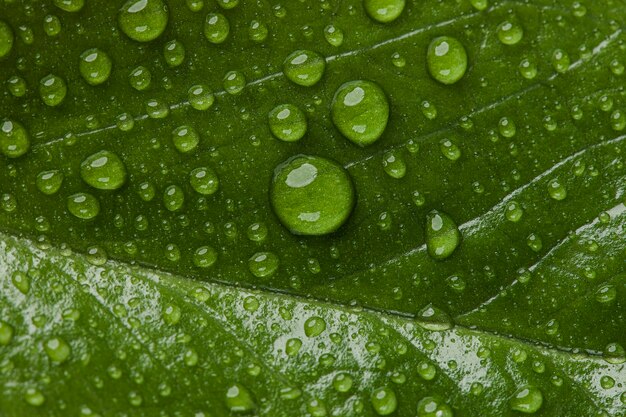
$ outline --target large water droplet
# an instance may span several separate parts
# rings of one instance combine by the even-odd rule
[[[326,63],[323,57],[319,54],[313,51],[307,50],[297,50],[288,55],[283,64],[283,71],[286,77],[292,82],[299,85],[308,87],[317,83],[323,76],[325,69]]]
[[[522,40],[523,36],[523,31],[522,27],[514,23],[507,21],[505,21],[498,26],[498,37],[501,42],[506,45],[514,45],[518,43]]]
[[[453,417],[453,412],[449,405],[446,404],[440,397],[436,396],[429,396],[424,398],[418,402],[417,413],[417,417]]]
[[[214,44],[221,44],[227,39],[230,32],[230,24],[228,19],[223,15],[219,13],[211,13],[206,16],[204,27],[204,35],[208,41]]]
[[[57,106],[61,104],[65,98],[67,93],[67,87],[65,81],[61,78],[53,74],[49,74],[40,80],[39,89],[40,97],[45,104],[51,107]]]
[[[86,158],[81,164],[81,176],[84,181],[91,186],[97,189],[106,190],[114,190],[120,188],[125,184],[127,176],[126,167],[120,158],[115,154],[106,150],[102,150]]]
[[[405,5],[405,0],[364,0],[364,6],[368,15],[377,22],[386,23],[390,22],[398,18],[404,9]]]
[[[8,345],[11,341],[13,337],[14,333],[14,328],[8,323],[2,320],[0,320],[0,345],[4,346]]]
[[[460,243],[461,239],[461,234],[456,224],[447,214],[439,212],[435,210],[428,215],[426,221],[426,243],[429,255],[437,260],[443,260],[450,256],[456,249]]]
[[[444,311],[432,305],[428,305],[417,313],[416,320],[420,326],[429,330],[438,331],[448,330],[453,327],[453,323],[451,317]]]
[[[81,54],[79,68],[81,74],[85,81],[91,85],[98,85],[104,83],[109,78],[112,67],[112,61],[106,53],[96,48],[93,48],[86,50]]]
[[[6,156],[10,158],[16,158],[26,153],[30,147],[30,140],[29,135],[23,125],[18,122],[6,119],[0,123],[0,151]]]
[[[164,31],[168,23],[169,15],[167,5],[161,0],[129,0],[121,7],[118,17],[118,23],[123,33],[133,40],[141,42],[149,42],[159,37]]]
[[[100,204],[97,198],[90,194],[86,193],[78,193],[68,197],[67,202],[67,207],[69,212],[76,217],[82,219],[87,220],[95,218],[100,213]]]
[[[218,253],[213,247],[209,246],[201,246],[194,251],[193,259],[194,265],[200,268],[206,268],[210,267],[216,263],[218,257]]]
[[[318,336],[325,331],[326,327],[326,322],[322,317],[314,316],[307,319],[304,324],[304,332],[307,337],[313,338]]]
[[[59,8],[65,11],[70,12],[76,12],[81,10],[84,6],[86,0],[54,0],[54,5]]]
[[[10,26],[4,21],[0,20],[0,59],[7,55],[11,50],[13,46],[14,40],[14,35],[12,30]]]
[[[357,145],[362,146],[370,145],[380,138],[386,128],[389,117],[389,104],[386,96],[382,89],[374,82],[362,80],[358,80],[345,83],[339,87],[334,96],[331,107],[332,119],[336,127],[344,136]]]
[[[175,129],[172,133],[172,140],[174,145],[179,152],[183,153],[187,153],[193,151],[197,146],[199,144],[200,138],[198,134],[194,128],[186,125],[182,125]]]
[[[49,358],[53,361],[59,363],[65,362],[69,357],[71,353],[71,349],[69,345],[63,339],[58,337],[55,337],[48,340],[44,343],[44,349]]]
[[[386,387],[382,387],[374,390],[371,395],[370,399],[372,406],[377,414],[383,416],[389,415],[396,411],[398,403],[397,398],[395,392],[390,388]]]
[[[293,142],[302,138],[305,134],[307,130],[307,121],[306,116],[303,111],[293,104],[284,104],[278,106],[271,110],[268,116],[269,126],[272,133],[279,139],[288,142]]]
[[[249,259],[248,264],[250,272],[257,278],[261,278],[273,275],[277,270],[280,264],[279,259],[274,253],[270,252],[257,252]]]
[[[543,401],[543,396],[541,391],[537,388],[531,386],[527,386],[517,390],[511,399],[510,402],[511,409],[524,413],[531,414],[537,412],[541,408]]]
[[[205,195],[209,195],[213,194],[218,191],[219,185],[219,180],[217,175],[214,170],[208,167],[201,167],[193,170],[190,174],[190,183],[193,189],[200,194]]]
[[[323,235],[333,232],[345,223],[352,211],[355,201],[355,193],[351,178],[346,170],[338,164],[323,157],[299,155],[284,162],[276,168],[271,188],[271,201],[275,212],[282,224],[295,234],[308,235]]]
[[[444,84],[449,85],[458,82],[465,74],[468,64],[468,59],[466,51],[464,47],[457,39],[447,36],[443,36],[434,39],[429,46],[427,54],[427,61],[429,72],[434,79]]]
[[[236,383],[229,387],[226,392],[226,404],[230,411],[236,413],[247,413],[255,409],[256,407],[255,403],[251,394],[243,385]]]

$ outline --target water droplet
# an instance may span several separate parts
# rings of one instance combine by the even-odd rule
[[[16,158],[25,154],[30,149],[30,141],[29,134],[21,123],[7,119],[4,119],[0,126],[0,151],[6,156],[10,158]]]
[[[12,30],[10,26],[4,21],[0,20],[0,58],[2,58],[9,54],[12,49],[14,41],[14,35]]]
[[[428,330],[439,331],[447,330],[453,327],[453,323],[451,317],[444,311],[432,305],[428,305],[418,312],[416,316],[416,320],[420,326]]]
[[[540,252],[543,246],[541,237],[535,233],[531,233],[528,237],[527,240],[527,244],[529,248],[535,252]]]
[[[552,179],[548,184],[548,192],[551,198],[555,200],[560,201],[564,200],[567,196],[567,191],[564,185],[557,179]]]
[[[269,31],[267,25],[263,23],[256,20],[252,20],[250,24],[248,30],[248,35],[249,39],[255,42],[259,43],[265,41],[268,35]]]
[[[38,389],[32,388],[28,388],[24,394],[24,398],[27,403],[32,406],[41,406],[45,401],[45,396]]]
[[[518,222],[522,218],[524,211],[520,204],[514,201],[510,201],[512,202],[507,203],[505,209],[505,215],[507,219],[512,222]]]
[[[434,79],[443,84],[449,85],[458,82],[464,75],[466,71],[468,63],[468,59],[466,51],[463,45],[456,39],[452,37],[444,36],[436,38],[430,43],[427,54],[427,61],[429,72]]]
[[[464,291],[466,287],[466,283],[464,279],[460,276],[458,275],[452,275],[445,279],[447,280],[446,281],[447,285],[453,290],[459,293]]]
[[[14,334],[14,330],[12,326],[8,323],[4,321],[0,320],[0,345],[4,346],[8,345],[11,341],[13,337]]]
[[[95,86],[104,83],[109,78],[112,67],[112,62],[108,54],[96,48],[92,48],[86,50],[81,54],[79,68],[81,74],[84,80],[91,85]]]
[[[626,68],[622,62],[617,59],[613,59],[609,65],[611,71],[614,75],[619,76],[624,74]]]
[[[123,113],[117,116],[116,117],[116,125],[118,129],[124,132],[130,131],[134,128],[134,124],[135,120],[134,119],[130,114],[126,113]]]
[[[188,91],[188,99],[192,107],[197,110],[202,111],[209,109],[213,104],[215,100],[215,96],[206,86],[202,85],[193,85]]]
[[[342,45],[344,38],[344,34],[342,30],[334,25],[329,23],[324,29],[324,35],[326,40],[331,46],[338,47]]]
[[[21,271],[17,271],[12,274],[11,280],[13,284],[21,293],[25,295],[29,292],[30,288],[30,279],[28,275]]]
[[[470,2],[475,9],[480,11],[485,10],[488,6],[488,0],[470,0]]]
[[[440,141],[440,151],[445,157],[451,161],[456,161],[462,156],[462,152],[460,148],[451,140],[446,138]]]
[[[418,402],[417,411],[417,417],[453,417],[453,411],[440,397],[436,396],[429,396],[424,398]]]
[[[217,175],[214,170],[208,167],[201,167],[193,170],[190,174],[190,183],[193,189],[200,194],[205,195],[211,195],[218,191],[219,185],[219,180]]]
[[[93,265],[98,266],[102,266],[107,262],[108,258],[107,254],[105,250],[97,246],[92,246],[87,248],[86,253],[86,257],[87,261]]]
[[[304,330],[306,337],[313,338],[318,336],[325,331],[326,327],[326,323],[322,317],[314,316],[307,319],[304,324]]]
[[[437,116],[438,112],[437,113],[437,108],[430,102],[426,100],[423,100],[421,104],[421,109],[423,114],[426,118],[430,120],[434,120]]]
[[[317,83],[322,77],[324,73],[326,64],[325,59],[319,54],[313,51],[307,50],[297,50],[288,55],[283,64],[283,71],[286,77],[292,82],[298,85],[308,87]]]
[[[403,178],[406,174],[407,169],[404,160],[400,157],[398,152],[394,151],[389,151],[384,154],[382,163],[385,172],[391,177],[397,179]]]
[[[596,301],[602,304],[608,304],[612,302],[616,299],[617,295],[617,290],[614,285],[609,284],[605,284],[598,289],[595,294]]]
[[[183,153],[187,153],[192,151],[196,148],[200,141],[200,137],[194,128],[186,125],[183,125],[176,128],[172,133],[172,140],[174,145],[179,152]]]
[[[151,83],[152,75],[150,71],[146,68],[142,66],[138,66],[130,72],[129,77],[129,82],[132,87],[138,91],[142,91],[147,89]]]
[[[165,61],[168,66],[173,68],[181,65],[184,61],[186,53],[184,45],[180,41],[176,40],[173,40],[166,43],[163,48],[163,54]]]
[[[223,87],[225,91],[229,94],[233,95],[237,95],[242,92],[246,85],[246,80],[244,74],[238,71],[228,71],[223,80]]]
[[[307,121],[306,116],[303,111],[293,104],[283,104],[276,107],[270,111],[268,116],[270,131],[279,139],[288,142],[292,142],[297,141],[303,137],[307,130]]]
[[[297,355],[300,350],[302,345],[302,341],[300,339],[296,338],[292,338],[286,341],[285,352],[288,356],[293,356]]]
[[[14,75],[7,80],[7,87],[10,93],[15,97],[22,97],[27,93],[27,88],[26,81],[21,76]]]
[[[427,381],[433,380],[437,373],[437,369],[434,364],[426,361],[421,361],[417,367],[417,371],[421,378]]]
[[[270,252],[256,252],[253,256],[249,258],[248,264],[250,272],[256,277],[259,278],[270,276],[276,272],[279,266],[279,259],[274,253]]]
[[[279,165],[275,170],[271,188],[271,201],[275,212],[282,224],[295,234],[308,235],[323,235],[333,232],[346,222],[352,211],[355,203],[355,193],[351,178],[345,169],[333,161],[315,156],[298,155]]]
[[[62,29],[61,21],[57,16],[51,15],[47,15],[44,19],[43,27],[45,32],[47,36],[53,37],[59,35]]]
[[[461,239],[461,234],[455,222],[446,214],[434,210],[427,216],[426,223],[426,242],[429,255],[436,260],[442,260],[448,258],[456,249],[460,243]]]
[[[388,23],[398,18],[404,9],[405,5],[405,0],[364,0],[364,7],[368,15],[374,20],[381,23]]]
[[[83,7],[85,3],[85,0],[54,0],[54,5],[59,8],[65,11],[70,12],[75,12],[80,11]]]
[[[159,37],[164,31],[168,23],[169,15],[167,5],[161,0],[128,0],[122,7],[119,12],[118,19],[118,23],[123,33],[133,40],[141,42],[149,42]]]
[[[510,402],[511,409],[529,414],[536,413],[541,408],[543,401],[543,395],[539,389],[531,386],[527,386],[517,390],[511,399]]]
[[[609,343],[605,348],[603,352],[603,357],[605,361],[611,364],[619,364],[626,363],[626,351],[623,346],[617,343]],[[1,335],[2,331],[0,325],[0,344],[1,342]]]
[[[48,106],[52,107],[60,105],[66,97],[67,89],[65,81],[61,78],[52,74],[50,74],[40,80],[39,89],[40,96],[43,102]]]
[[[253,223],[248,227],[247,231],[247,235],[250,240],[256,242],[261,242],[265,240],[268,234],[268,230],[267,226],[263,223]]]
[[[341,372],[334,377],[333,382],[333,386],[336,391],[341,393],[345,393],[349,391],[352,387],[353,383],[353,378],[348,374],[344,372]]]
[[[126,167],[120,158],[115,154],[106,150],[102,150],[86,158],[81,164],[81,178],[89,185],[97,189],[104,190],[113,190],[118,189],[124,185],[126,181],[127,175]]]
[[[537,74],[537,68],[535,63],[529,59],[528,58],[524,58],[520,63],[519,68],[520,74],[525,78],[530,80],[535,78]]]
[[[163,311],[163,319],[165,323],[171,326],[176,325],[180,321],[181,315],[181,310],[178,306],[169,304],[165,307]]]
[[[226,404],[230,411],[234,413],[246,413],[250,412],[256,408],[255,403],[251,394],[243,385],[236,383],[227,389],[225,398]]]
[[[210,43],[215,44],[220,44],[224,42],[228,37],[230,32],[230,24],[228,19],[223,15],[219,13],[211,13],[206,16],[204,24],[204,34],[206,38]]]
[[[222,8],[226,10],[232,9],[239,5],[240,0],[216,0],[217,4]]]
[[[371,395],[370,399],[372,406],[377,414],[382,416],[389,415],[396,411],[398,403],[397,398],[395,392],[390,388],[386,387],[382,387],[374,390]]]
[[[357,145],[362,147],[372,144],[380,138],[386,128],[389,117],[389,105],[386,95],[378,85],[370,81],[357,80],[344,83],[339,87],[334,96],[331,107],[332,119],[338,130],[348,139]]]
[[[498,37],[501,42],[506,45],[514,45],[518,43],[522,40],[523,36],[523,31],[522,27],[514,23],[507,21],[505,21],[498,26]]]
[[[54,362],[60,363],[65,362],[69,358],[71,353],[71,349],[69,345],[63,339],[58,337],[55,337],[48,340],[44,343],[44,349],[49,358]]]
[[[206,268],[210,267],[216,263],[218,257],[218,253],[213,247],[209,246],[201,246],[194,251],[193,259],[194,265],[200,268]]]
[[[513,138],[516,134],[516,126],[514,121],[507,117],[502,117],[498,124],[498,128],[501,135],[506,138]]]
[[[328,414],[325,405],[318,399],[314,398],[308,401],[306,409],[308,413],[311,417],[324,417]]]
[[[569,69],[570,65],[570,59],[568,54],[560,49],[554,51],[552,58],[552,63],[553,67],[557,73],[564,73]]]
[[[615,110],[611,115],[611,117],[610,117],[612,129],[619,132],[625,129],[626,129],[626,113],[625,113],[621,110]]]
[[[176,211],[180,210],[183,206],[185,198],[184,192],[179,186],[175,185],[169,185],[165,190],[163,196],[163,201],[166,208],[170,211]]]
[[[67,207],[69,212],[76,217],[82,219],[87,220],[95,218],[100,213],[100,204],[97,198],[90,194],[86,193],[77,193],[68,197],[67,202]]]

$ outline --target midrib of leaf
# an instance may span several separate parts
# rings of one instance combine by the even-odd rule
[[[558,11],[569,13],[567,9],[553,6],[539,5],[517,1],[508,0],[494,5],[483,11],[470,13],[415,29],[398,36],[384,40],[369,46],[324,57],[327,64],[340,60],[366,53],[388,45],[403,41],[427,32],[432,29],[441,28],[480,16],[489,14],[507,7],[526,7],[532,9],[546,11]],[[471,117],[476,116],[493,109],[515,98],[521,97],[537,88],[544,87],[546,82],[550,82],[561,74],[555,73],[543,80],[538,80],[521,90],[506,96],[499,100],[469,112],[466,116]],[[117,129],[115,123],[106,126],[79,132],[73,132],[74,136],[80,139],[96,134]],[[593,58],[605,49],[622,33],[622,29],[618,29],[593,49]],[[246,83],[246,89],[274,79],[284,77],[282,70],[253,80]],[[420,135],[417,139],[422,142],[438,134],[452,129],[458,126],[460,121],[451,125]],[[387,151],[400,147],[400,145],[395,145],[375,154],[344,164],[347,169],[371,159]],[[34,144],[34,149],[43,148],[64,142],[65,137],[58,137]],[[188,99],[169,105],[169,111],[188,108],[190,104]],[[587,61],[580,59],[573,63],[564,74],[573,70],[582,65]],[[132,117],[136,123],[149,119],[148,114],[144,113]],[[228,92],[222,89],[214,92],[216,98],[227,96]]]

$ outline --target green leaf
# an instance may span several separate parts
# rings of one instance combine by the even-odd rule
[[[626,1],[421,1],[383,0],[264,3],[157,0],[122,2],[59,0],[42,4],[18,0],[1,0],[0,5],[0,75],[6,86],[0,91],[0,211],[2,286],[0,293],[0,412],[11,415],[281,415],[513,416],[528,413],[546,416],[622,416],[625,408],[626,284],[625,128]]]

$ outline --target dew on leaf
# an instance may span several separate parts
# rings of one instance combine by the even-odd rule
[[[22,97],[26,94],[27,90],[27,85],[25,79],[19,76],[15,75],[7,79],[7,87],[10,93],[15,97]]]
[[[62,29],[61,21],[57,16],[51,15],[47,15],[44,19],[43,25],[44,31],[47,36],[53,37],[59,35]],[[0,55],[1,57],[1,52]]]
[[[434,379],[437,373],[437,369],[434,364],[427,361],[421,361],[417,366],[417,371],[420,377],[425,380],[429,381]]]
[[[519,70],[521,75],[526,79],[531,80],[535,78],[537,74],[537,69],[536,65],[533,61],[528,58],[523,58],[519,65]]]
[[[331,107],[331,112],[333,123],[344,136],[355,144],[363,147],[371,144],[378,140],[384,132],[388,122],[390,109],[388,100],[382,89],[374,82],[362,80],[357,80],[344,83],[339,87],[334,96]]]
[[[86,183],[94,188],[102,190],[113,190],[121,188],[126,182],[127,176],[126,167],[118,155],[106,150],[102,150],[85,158],[81,164],[81,168],[80,173],[81,177]]]
[[[22,294],[26,295],[29,292],[31,283],[29,277],[26,273],[19,271],[15,271],[11,276],[11,281],[15,288],[19,290]]]
[[[346,170],[335,162],[321,157],[299,155],[282,163],[275,169],[271,189],[270,197],[273,208],[281,223],[294,234],[309,235],[321,235],[332,233],[345,223],[352,211],[355,203],[355,193],[351,178]]]
[[[395,392],[390,388],[386,387],[382,387],[374,390],[371,395],[370,400],[373,408],[375,412],[379,415],[384,416],[389,415],[395,412],[398,405],[398,401]]]
[[[222,8],[226,10],[229,10],[234,8],[238,6],[240,1],[241,0],[216,0],[216,3]]]
[[[29,405],[37,407],[43,405],[45,401],[45,397],[42,392],[35,388],[27,388],[24,394],[24,399]]]
[[[215,100],[215,96],[206,86],[202,85],[193,85],[188,91],[188,99],[192,107],[196,110],[203,111],[209,109],[213,104]]]
[[[268,115],[269,127],[273,135],[279,139],[288,142],[292,142],[300,140],[305,134],[307,130],[307,121],[306,116],[303,111],[293,104],[283,104],[276,107],[270,111]]]
[[[401,14],[404,9],[406,2],[405,0],[364,0],[364,7],[368,15],[374,20],[381,23],[388,23],[397,19]]]
[[[185,195],[183,189],[176,185],[169,185],[165,190],[163,196],[163,201],[165,206],[168,210],[173,212],[179,210],[183,207],[185,199]]]
[[[217,175],[214,170],[208,167],[201,167],[195,169],[191,171],[190,176],[190,183],[193,189],[198,193],[204,195],[211,195],[215,193],[219,188],[219,180]]]
[[[14,35],[12,30],[10,26],[4,21],[0,19],[0,58],[7,56],[12,49],[14,42]]]
[[[108,54],[97,48],[92,48],[86,50],[81,54],[79,68],[81,75],[87,83],[94,86],[99,85],[107,81],[111,73],[112,67],[112,62]]]
[[[541,238],[538,234],[534,233],[531,233],[527,238],[527,244],[529,248],[535,252],[540,252],[543,247],[543,243]]]
[[[130,38],[139,42],[148,42],[156,39],[163,33],[168,23],[169,18],[169,14],[167,6],[163,0],[128,0],[121,8],[118,15],[118,23],[122,32]]]
[[[626,127],[626,114],[624,111],[620,110],[615,110],[611,115],[610,119],[611,121],[611,125],[612,129],[618,132],[623,131]]]
[[[618,343],[609,343],[603,351],[603,358],[607,363],[614,364],[619,364],[626,363],[626,351],[623,346]],[[1,334],[1,328],[0,331]]]
[[[127,113],[123,113],[116,116],[116,125],[119,130],[125,132],[132,130],[134,127],[135,121],[133,117],[129,114]]]
[[[316,337],[322,334],[325,330],[327,325],[323,318],[316,316],[314,316],[307,319],[304,324],[304,331],[306,336],[310,338]]]
[[[386,174],[393,178],[398,179],[403,178],[406,174],[406,164],[397,151],[387,151],[383,156],[383,168]]]
[[[616,299],[617,295],[617,290],[614,285],[609,284],[605,284],[598,288],[595,293],[595,297],[596,301],[602,304],[608,304],[612,302]]]
[[[308,413],[311,417],[327,417],[327,410],[325,405],[320,399],[314,398],[307,402],[306,408]]]
[[[548,192],[551,198],[555,200],[560,201],[564,200],[567,196],[567,190],[560,180],[556,179],[552,179],[548,184]]]
[[[230,32],[230,22],[223,14],[219,13],[211,13],[206,16],[204,24],[204,34],[206,38],[210,43],[215,44],[220,44],[224,42],[228,37]]]
[[[213,266],[216,262],[218,257],[218,253],[213,247],[209,246],[201,246],[196,249],[193,255],[193,261],[194,265],[200,268],[207,268]]]
[[[257,278],[261,278],[273,275],[277,270],[280,264],[279,259],[274,253],[270,252],[257,252],[249,258],[248,262],[248,266],[251,273]]]
[[[200,141],[200,137],[196,130],[192,127],[187,125],[183,125],[176,128],[172,133],[172,141],[176,149],[183,154],[191,152],[195,150]]]
[[[86,193],[77,193],[68,197],[67,204],[68,211],[77,218],[85,220],[89,220],[94,218],[100,213],[100,204],[97,198],[90,194]]]
[[[440,151],[445,157],[451,161],[456,161],[461,157],[462,153],[461,149],[451,140],[446,138],[441,140],[439,146],[440,144]]]
[[[429,255],[436,260],[442,260],[448,258],[456,249],[460,243],[461,239],[461,234],[456,224],[451,217],[444,213],[434,210],[426,217],[426,243]]]
[[[352,387],[353,383],[353,379],[348,373],[342,372],[336,375],[333,380],[333,386],[336,391],[341,393],[345,393],[349,391]]]
[[[436,396],[428,396],[423,398],[418,402],[417,411],[417,417],[453,417],[454,415],[452,410],[440,397]]]
[[[420,105],[422,113],[426,118],[430,120],[434,120],[437,116],[438,112],[437,113],[437,108],[430,101],[424,100]]]
[[[508,21],[506,21],[501,23],[498,27],[497,33],[499,38],[500,42],[506,45],[514,45],[518,43],[522,40],[524,32],[521,26],[515,23]]]
[[[14,332],[14,328],[8,323],[2,320],[0,320],[0,344],[1,346],[5,346],[9,344],[13,338]]]
[[[455,38],[447,36],[443,36],[433,39],[429,46],[426,58],[429,71],[432,77],[440,83],[448,85],[458,82],[465,74],[468,64],[468,59],[466,51],[463,45]]]
[[[165,323],[171,326],[176,325],[180,320],[182,314],[180,309],[177,305],[169,304],[163,310],[162,316]]]
[[[344,34],[342,30],[333,24],[328,24],[324,29],[324,35],[326,40],[331,46],[338,47],[342,45],[344,40]]]
[[[506,138],[511,138],[515,136],[517,131],[514,121],[507,117],[502,117],[498,124],[498,128],[501,135]]]
[[[223,87],[225,91],[229,94],[233,95],[237,95],[242,92],[246,85],[246,79],[243,73],[236,71],[230,71],[225,74],[223,81]]]
[[[289,356],[294,356],[298,354],[302,345],[302,341],[300,339],[296,338],[291,338],[287,340],[285,347],[285,353]]]
[[[325,59],[319,53],[309,50],[296,50],[287,56],[283,64],[283,71],[288,80],[296,84],[302,86],[309,87],[315,84],[321,79],[324,74],[326,65]]]
[[[0,125],[0,151],[6,156],[10,158],[16,158],[25,154],[30,148],[30,138],[28,133],[24,126],[20,123],[9,119],[3,119]]]
[[[145,110],[148,116],[153,119],[161,119],[166,118],[169,114],[170,109],[166,104],[156,99],[151,99],[145,102]]]
[[[453,323],[451,317],[444,311],[432,305],[428,305],[419,311],[416,316],[417,323],[422,327],[428,330],[439,331],[447,330],[453,327]]]
[[[54,337],[44,342],[44,349],[50,360],[57,363],[61,363],[66,361],[70,357],[71,353],[71,349],[65,340],[59,337]]]
[[[180,66],[184,61],[186,53],[185,47],[179,40],[173,40],[166,43],[163,48],[163,56],[167,65],[172,68]]]
[[[152,74],[146,67],[142,66],[138,66],[131,71],[128,78],[130,84],[135,90],[140,91],[146,90],[150,86],[152,78]]]
[[[471,5],[477,10],[481,11],[486,9],[488,6],[489,5],[488,0],[470,0]]]
[[[226,405],[231,412],[236,413],[248,413],[257,408],[251,393],[243,385],[236,383],[227,388],[225,398]]]
[[[81,10],[84,6],[86,0],[54,0],[54,5],[60,9],[69,12],[76,12]]]
[[[570,59],[568,54],[560,49],[558,49],[553,52],[552,57],[552,65],[554,69],[557,73],[564,73],[569,69],[570,65]]]
[[[543,403],[543,394],[537,387],[527,386],[517,390],[510,401],[510,405],[511,409],[517,411],[528,414],[536,413],[541,407]]]
[[[268,227],[263,223],[256,222],[250,225],[247,230],[247,235],[249,240],[256,242],[261,242],[265,240],[268,234]]]
[[[66,97],[67,91],[67,87],[65,81],[61,78],[53,74],[49,74],[40,80],[39,87],[39,91],[41,99],[47,106],[54,107],[60,105]]]
[[[248,36],[250,40],[260,43],[266,40],[269,32],[267,25],[262,22],[254,20],[250,24],[248,30]]]

